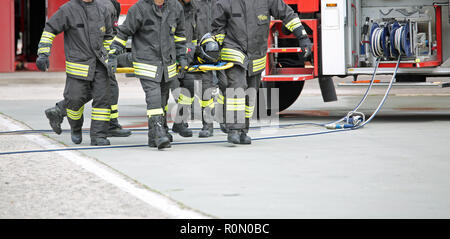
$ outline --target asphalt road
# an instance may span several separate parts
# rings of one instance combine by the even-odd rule
[[[212,216],[223,218],[450,218],[450,160],[446,148],[450,139],[450,93],[449,89],[407,87],[394,89],[386,105],[372,123],[359,130],[312,136],[300,136],[301,134],[327,131],[320,127],[308,125],[301,125],[277,128],[254,128],[250,134],[254,140],[252,146],[231,146],[220,141],[226,140],[226,135],[217,130],[211,139],[198,139],[196,130],[194,138],[182,138],[175,134],[175,144],[171,149],[160,151],[143,146],[147,141],[145,131],[135,131],[130,138],[111,138],[112,145],[135,145],[131,148],[86,150],[81,153],[95,159],[123,175],[188,207]],[[50,129],[43,111],[60,99],[63,88],[62,75],[54,74],[36,76],[26,75],[15,81],[13,75],[4,75],[0,83],[0,112],[24,123],[34,129]],[[358,103],[364,91],[364,87],[337,87],[339,102],[323,103],[316,81],[306,82],[304,91],[295,104],[281,114],[279,123],[283,125],[310,122],[319,123],[332,121],[344,115]],[[145,105],[142,91],[137,80],[121,78],[120,121],[124,127],[146,129]],[[361,110],[368,115],[376,108],[384,89],[378,86]],[[49,137],[70,147],[74,147],[70,140],[70,134],[57,135],[49,133]],[[89,134],[84,134],[85,139],[81,146],[89,147]],[[191,127],[200,128],[200,122],[191,122]],[[335,83],[349,80],[337,78]],[[63,127],[68,130],[68,124],[65,120]],[[85,127],[89,127],[89,120],[85,120]],[[86,116],[91,111],[87,107]],[[35,149],[31,144],[27,149]],[[275,136],[279,138],[266,139]]]

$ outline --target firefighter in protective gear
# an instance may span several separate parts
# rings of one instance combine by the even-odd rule
[[[188,121],[190,114],[190,110],[193,104],[194,100],[194,96],[193,85],[192,86],[192,90],[188,82],[187,86],[184,79],[189,77],[188,73],[181,76],[180,74],[178,79],[173,81],[171,87],[172,93],[176,89],[180,89],[179,94],[173,94],[176,99],[176,113],[173,126],[172,127],[172,131],[178,134],[183,137],[192,137],[193,134],[191,129],[188,128]],[[185,20],[185,33],[186,41],[187,53],[186,57],[188,66],[192,63],[193,55],[195,51],[195,47],[197,43],[196,20],[196,16],[197,10],[196,6],[193,1],[189,0],[179,0],[179,1],[183,7]],[[168,127],[166,123],[165,127],[168,132]],[[165,99],[169,99],[166,96]]]
[[[205,72],[186,73],[184,78],[180,79],[180,83],[185,93],[182,91],[178,100],[178,111],[182,118],[182,122],[174,124],[172,131],[181,133],[184,132],[192,132],[187,127],[187,123],[185,122],[190,114],[188,112],[191,107],[195,97],[197,97],[202,109],[202,121],[203,127],[199,133],[199,137],[209,137],[213,136],[213,118],[211,116],[214,109],[214,100],[212,96],[212,90],[214,89],[213,78],[214,72],[209,71]],[[201,38],[211,30],[212,17],[212,13],[216,0],[179,0],[184,5],[186,24],[186,36],[189,47],[188,48],[188,64],[202,64],[207,63],[205,56],[201,54],[202,49],[204,50],[214,41],[211,37]],[[194,87],[194,82],[197,80],[201,81],[201,96],[195,96]]]
[[[90,132],[91,140],[91,145],[109,145],[110,143],[107,137],[111,112],[110,101],[110,83],[107,65],[107,52],[103,45],[104,41],[112,39],[113,35],[110,17],[104,6],[92,0],[72,0],[62,6],[46,23],[38,48],[38,57],[36,64],[41,71],[47,70],[49,63],[48,59],[53,40],[57,34],[64,32],[64,45],[66,61],[66,70],[67,78],[64,93],[64,99],[66,106],[66,112],[71,129],[72,141],[76,144],[82,143],[82,132],[84,104],[93,98],[91,120],[91,128]]]
[[[112,74],[110,79],[111,81],[110,90],[111,88],[111,115],[110,126],[107,135],[109,137],[127,137],[131,135],[131,131],[127,129],[123,129],[121,125],[119,124],[118,119],[119,114],[118,110],[118,106],[119,92],[118,83],[114,75]],[[55,106],[46,110],[45,113],[54,132],[58,134],[62,133],[61,124],[66,114],[66,104],[64,100],[58,102]],[[113,27],[113,32],[114,36],[117,32],[118,20],[121,10],[120,3],[115,0],[98,0],[98,3],[104,4],[108,13],[110,14],[111,23]],[[111,39],[104,41],[104,46],[108,52],[109,46],[113,40]]]
[[[139,78],[144,91],[146,95],[147,109],[147,113],[149,120],[149,146],[160,149],[170,147],[170,140],[163,126],[165,117],[164,113],[165,103],[167,100],[170,82],[178,77],[178,75],[183,75],[187,63],[186,56],[186,41],[184,29],[185,22],[183,8],[177,0],[140,0],[129,9],[126,19],[123,24],[119,26],[119,30],[110,47],[110,61],[107,63],[114,67],[117,63],[114,58],[118,53],[125,48],[126,41],[130,35],[132,38],[132,50],[134,73]],[[181,70],[177,74],[177,60]]]
[[[297,14],[282,0],[222,0],[217,3],[217,8],[212,26],[214,35],[217,41],[222,44],[221,57],[222,61],[229,61],[234,62],[235,66],[225,71],[227,78],[227,96],[225,100],[226,108],[226,122],[228,130],[228,142],[235,144],[251,144],[251,138],[247,135],[248,131],[250,118],[252,118],[256,103],[256,94],[259,87],[262,72],[265,68],[266,64],[267,43],[271,16],[282,20],[286,28],[290,30],[299,39],[300,47],[305,52],[304,57],[308,57],[311,52],[312,45],[307,35]],[[247,96],[240,94],[246,89]],[[245,120],[240,119],[245,116]]]

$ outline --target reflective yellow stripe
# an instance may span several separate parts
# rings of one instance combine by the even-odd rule
[[[110,121],[110,115],[104,116],[105,115],[100,115],[92,114],[91,117],[92,120],[101,121]]]
[[[154,72],[158,71],[157,70],[157,66],[143,63],[133,62],[133,66],[134,68],[146,70]]]
[[[118,112],[116,113],[112,113],[110,117],[111,119],[115,119],[119,117],[119,113]]]
[[[286,24],[286,28],[288,28],[291,32],[294,31],[294,30],[302,25],[300,19],[297,17],[293,19]]]
[[[171,78],[176,76],[177,74],[177,70],[176,72],[177,68],[176,69],[177,65],[176,63],[173,64],[167,67],[168,69],[168,74],[169,76],[167,77]]]
[[[135,70],[134,74],[135,73],[136,75],[147,76],[145,77],[155,78],[156,76],[157,70],[157,66],[152,65],[143,63],[133,62],[133,66]]]
[[[111,114],[111,109],[101,108],[92,108],[92,114],[96,114],[109,115]]]
[[[201,43],[202,44],[204,44],[208,42],[214,42],[214,39],[210,38],[208,38],[204,39]]]
[[[89,69],[89,65],[80,64],[78,63],[74,63],[67,61],[66,62],[66,67],[68,66],[73,69],[83,70],[84,71],[88,71]]]
[[[177,103],[183,105],[191,105],[195,98],[193,96],[192,98],[184,95],[182,94],[181,93],[178,99]]]
[[[116,36],[115,36],[113,40],[114,41],[115,41],[119,42],[122,46],[126,46],[126,42],[128,41],[124,40],[123,40]]]
[[[168,105],[167,105],[164,107],[164,111],[167,112],[168,110]]]
[[[38,49],[38,54],[43,53],[49,53],[50,51],[50,47],[43,47]]]
[[[197,45],[198,41],[199,40],[192,40],[192,43],[196,45]]]
[[[174,41],[177,42],[182,42],[187,40],[185,39],[187,38],[183,37],[174,36]]]
[[[214,103],[214,99],[212,99],[205,101],[201,100],[200,102],[202,107],[205,108],[207,107],[214,108],[214,104],[212,103]]]
[[[77,71],[66,67],[66,73],[73,75],[79,76],[86,77],[88,76],[88,72]]]
[[[263,57],[259,59],[254,60],[253,63],[253,72],[256,72],[261,70],[265,68],[266,66],[266,59],[267,59],[265,55],[264,57]]]
[[[245,109],[245,105],[230,105],[232,106],[227,105],[227,108],[226,106],[227,111],[244,111]]]
[[[79,110],[75,111],[68,108],[66,110],[67,115],[70,119],[74,120],[78,120],[82,117],[84,110],[84,106],[82,106]]]
[[[218,34],[214,36],[216,37],[215,38],[218,43],[222,45],[225,38],[225,34]]]
[[[111,110],[114,110],[112,111],[117,110],[118,110],[118,105],[111,105]]]
[[[54,39],[56,35],[52,33],[47,31],[43,31],[42,36],[49,37],[47,38]]]
[[[247,118],[251,118],[252,117],[254,112],[255,106],[246,106],[248,105],[245,106],[246,116]]]
[[[219,94],[217,100],[218,103],[223,105],[224,103],[224,96],[221,94]]]
[[[245,103],[245,98],[227,98],[226,100],[227,104],[238,104]]]
[[[239,62],[242,64],[243,64],[245,59],[245,55],[241,52],[240,51],[228,48],[223,48],[221,52],[221,59],[225,61],[230,61]]]
[[[45,43],[52,44],[53,40],[46,38],[41,38],[40,41],[40,43]]]
[[[162,108],[157,108],[159,109],[155,109],[147,110],[147,114],[149,118],[150,117],[156,115],[164,115],[164,112]]]

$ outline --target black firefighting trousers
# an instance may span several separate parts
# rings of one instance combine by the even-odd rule
[[[238,65],[224,71],[218,72],[218,81],[220,92],[218,99],[218,104],[222,103],[224,106],[223,115],[227,128],[237,130],[243,130],[248,131],[249,125],[249,121],[253,116],[257,101],[257,93],[259,89],[261,78],[261,74],[250,76],[248,76],[247,71],[242,67]]]
[[[119,89],[117,80],[116,80],[115,76],[110,76],[110,88],[111,94],[110,92],[111,99],[111,103],[110,101],[111,107],[111,115],[110,128],[115,128],[120,126],[118,122],[118,120],[119,114],[118,109]],[[66,105],[65,100],[62,100],[58,102],[57,101],[56,105],[60,110],[63,114],[64,117],[67,116],[66,112]],[[92,98],[92,96],[89,96],[89,102]]]
[[[164,76],[160,82],[144,79],[140,79],[141,84],[146,96],[147,110],[147,114],[149,118],[153,116],[160,115],[165,115],[165,111],[167,110],[167,103],[169,95],[170,85],[171,82],[166,82]]]
[[[93,99],[91,117],[91,128],[90,133],[91,137],[106,137],[107,131],[109,129],[111,114],[111,93],[110,89],[111,85],[111,81],[106,67],[101,62],[97,61],[94,79],[93,81],[80,80],[69,77],[67,78],[64,93],[64,100],[62,104],[58,103],[58,107],[64,106],[66,107],[65,111],[67,115],[70,126],[73,131],[80,131],[82,128],[84,119],[83,115],[84,111],[84,105],[92,99]]]
[[[189,112],[196,103],[195,107],[200,106],[202,111],[202,119],[204,124],[209,124],[213,123],[213,111],[215,106],[214,101],[212,94],[215,89],[213,82],[213,74],[212,70],[207,72],[186,73],[183,79],[179,80],[178,84],[173,84],[172,87],[174,89],[179,87],[180,91],[176,101],[178,109],[177,111],[178,117],[175,118],[175,122],[180,123],[179,117],[181,117],[182,121],[186,122],[189,117],[185,117],[190,115]],[[195,89],[196,81],[201,81],[200,89]]]

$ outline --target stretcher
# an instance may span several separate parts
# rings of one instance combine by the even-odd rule
[[[235,63],[229,62],[219,62],[215,64],[207,64],[193,65],[188,67],[187,72],[202,72],[218,70],[225,70],[233,67]],[[130,67],[127,67],[123,68],[117,68],[116,73],[134,73],[134,68]]]

